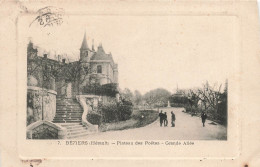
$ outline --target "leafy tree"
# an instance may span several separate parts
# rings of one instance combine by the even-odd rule
[[[130,89],[126,88],[122,91],[121,90],[120,96],[121,94],[121,97],[123,100],[133,102],[134,96]]]
[[[134,104],[136,105],[140,105],[142,102],[142,94],[137,90],[135,90],[134,93]]]
[[[152,107],[159,107],[166,106],[168,101],[171,94],[168,90],[162,88],[159,88],[152,90],[146,93],[143,97],[143,98],[146,102],[147,103]]]

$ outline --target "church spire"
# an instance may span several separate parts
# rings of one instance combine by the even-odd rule
[[[85,30],[84,36],[80,50],[84,50],[89,49],[87,43],[86,35],[86,31]]]

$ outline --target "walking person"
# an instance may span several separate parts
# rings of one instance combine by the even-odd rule
[[[205,112],[202,112],[201,117],[203,125],[204,128],[205,126],[205,122],[207,118],[207,116]]]
[[[176,118],[174,113],[173,112],[172,110],[171,113],[171,121],[172,127],[175,127],[175,122]]]
[[[165,111],[164,116],[164,126],[168,126],[168,124],[167,113]]]
[[[160,113],[159,112],[160,122],[160,126],[162,126],[164,118],[164,114],[162,113],[162,109]]]

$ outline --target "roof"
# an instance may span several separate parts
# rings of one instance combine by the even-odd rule
[[[97,51],[98,52],[95,52],[91,58],[91,60],[108,60],[114,62],[112,57],[111,53],[107,54],[105,52],[102,46],[103,45],[99,45]]]
[[[84,35],[81,47],[80,49],[89,49],[87,44],[86,33],[85,31]]]

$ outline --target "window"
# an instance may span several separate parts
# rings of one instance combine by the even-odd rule
[[[97,67],[97,73],[102,73],[102,67],[103,66],[99,65]]]

